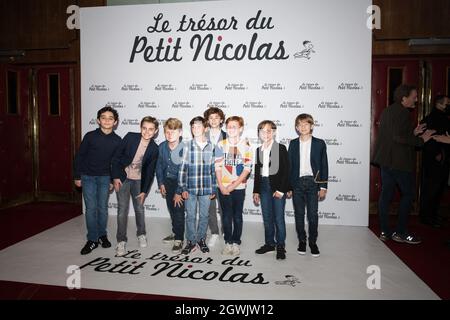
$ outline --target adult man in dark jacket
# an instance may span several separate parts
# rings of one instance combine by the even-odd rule
[[[384,241],[390,238],[398,242],[413,244],[417,244],[421,242],[419,238],[407,232],[407,221],[411,208],[414,197],[414,179],[415,147],[420,147],[429,140],[434,131],[430,130],[425,131],[425,124],[420,125],[413,129],[408,109],[413,109],[417,100],[417,89],[409,85],[401,85],[394,91],[394,98],[395,102],[384,110],[381,115],[378,137],[373,162],[379,165],[381,170],[382,188],[379,200],[379,212],[381,231],[380,239]],[[399,219],[395,232],[391,234],[388,223],[389,205],[395,191],[395,185],[398,185],[402,194],[399,207]],[[421,137],[417,136],[422,133]]]
[[[422,223],[437,227],[441,226],[438,216],[439,203],[442,195],[448,183],[449,172],[450,168],[450,145],[432,139],[425,144],[423,149],[422,164],[421,202],[420,209],[420,219]],[[448,131],[450,134],[450,103],[449,98],[443,95],[439,95],[435,99],[434,109],[421,122],[426,124],[428,129],[436,130],[436,134],[441,135],[445,135]]]

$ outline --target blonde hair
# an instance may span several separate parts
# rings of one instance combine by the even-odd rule
[[[181,130],[182,128],[182,123],[179,119],[175,118],[168,118],[164,124],[164,130],[174,130],[178,129]]]

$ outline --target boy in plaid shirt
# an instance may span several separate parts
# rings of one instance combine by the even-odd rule
[[[214,147],[210,141],[206,138],[205,134],[207,127],[207,121],[202,117],[199,116],[192,119],[190,123],[193,139],[185,145],[183,152],[183,158],[179,173],[179,186],[182,191],[182,196],[185,200],[186,216],[186,235],[187,243],[181,254],[188,254],[196,249],[197,245],[203,253],[209,252],[209,249],[205,242],[208,223],[210,201],[215,198],[216,190],[216,178],[214,168]],[[197,202],[199,209],[199,219],[197,227]]]

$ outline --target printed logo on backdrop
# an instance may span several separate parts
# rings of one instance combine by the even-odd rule
[[[246,86],[242,83],[230,83],[226,84],[224,89],[227,90],[248,90],[248,87]]]
[[[289,146],[289,144],[292,139],[290,138],[283,138],[279,140],[279,143],[285,145],[285,146]]]
[[[109,87],[105,86],[107,85],[101,84],[91,84],[89,87],[89,91],[109,91]]]
[[[324,139],[325,142],[327,146],[340,146],[342,145],[342,141],[341,143],[337,138],[332,138],[334,139]]]
[[[341,181],[341,179],[336,176],[329,176],[328,179],[328,183],[340,183]]]
[[[106,104],[110,106],[115,109],[125,108],[127,106],[122,103],[123,102],[117,101],[108,101]]]
[[[301,283],[298,275],[286,275],[280,274],[274,278],[283,280],[270,281],[264,273],[259,271],[257,266],[250,260],[245,260],[240,257],[220,258],[212,258],[208,256],[196,256],[172,254],[167,254],[159,252],[145,256],[137,250],[129,250],[124,256],[111,258],[97,257],[79,267],[84,272],[90,271],[114,274],[127,275],[131,277],[142,274],[148,276],[149,282],[153,277],[172,278],[191,280],[195,286],[195,281],[203,281],[233,284],[233,283],[251,285],[281,285],[287,290]]]
[[[336,162],[336,164],[351,165],[358,165],[362,163],[361,161],[357,160],[357,158],[353,157],[339,157],[339,158]]]
[[[286,87],[279,83],[264,83],[261,87],[262,90],[284,90],[285,88]]]
[[[323,127],[324,126],[323,123],[316,120],[314,120],[314,127]]]
[[[315,90],[313,91],[320,90],[324,90],[324,86],[322,86],[318,83],[316,82],[314,83],[304,82],[299,85],[299,90]]]
[[[243,215],[254,216],[260,216],[261,214],[261,210],[258,208],[244,208],[243,211]]]
[[[176,89],[176,87],[174,85],[170,84],[157,84],[154,89],[154,90],[159,91],[175,91]]]
[[[229,61],[254,60],[285,60],[289,58],[284,46],[286,41],[280,39],[278,43],[262,42],[258,39],[259,32],[269,33],[273,28],[272,34],[278,35],[272,17],[263,16],[262,10],[258,10],[254,16],[248,18],[244,21],[239,21],[234,17],[211,17],[204,14],[200,17],[190,17],[185,14],[173,21],[166,20],[163,13],[159,13],[153,17],[153,24],[148,26],[146,30],[141,30],[153,36],[141,35],[136,35],[130,53],[129,63],[134,63],[138,58],[148,62],[177,62],[183,60],[184,56],[182,49],[189,50],[193,61],[218,61],[225,60]],[[235,31],[240,34],[244,28],[254,32],[246,43],[232,43],[230,39],[225,37],[220,31]],[[302,41],[303,45],[301,55],[309,60],[314,46],[310,41]],[[175,33],[194,32],[189,42],[189,46],[182,43],[182,38]],[[154,37],[158,33],[162,33],[161,38]]]
[[[93,126],[91,125],[97,125],[97,119],[93,118],[91,118],[90,122],[89,120],[89,125]]]
[[[230,107],[230,106],[223,101],[210,101],[209,103],[208,101],[207,108],[212,107],[216,107],[222,109],[226,109]]]
[[[132,126],[140,126],[140,120],[138,119],[128,119],[126,118],[121,121],[121,125]]]
[[[212,88],[207,85],[209,84],[194,84],[194,83],[189,86],[189,90],[204,91],[212,90]]]
[[[176,101],[178,102],[174,102],[171,107],[174,108],[176,108],[187,109],[195,107],[188,102],[186,101]]]
[[[138,86],[140,85],[134,84],[125,84],[121,87],[121,91],[142,91],[143,89]]]
[[[243,108],[245,109],[247,108],[254,109],[258,109],[267,108],[266,104],[265,106],[261,101],[247,101],[243,104]]]
[[[334,212],[330,212],[318,211],[318,213],[319,219],[330,220],[336,220],[341,218]]]
[[[337,90],[362,90],[363,88],[363,86],[358,84],[359,83],[353,82],[355,83],[340,83],[337,88],[339,89]]]
[[[286,208],[285,213],[285,215],[288,217],[294,217],[295,215],[295,211],[293,210],[287,210]]]
[[[119,204],[115,203],[108,202],[108,208],[111,209],[118,209],[118,205]]]
[[[146,212],[159,211],[160,209],[154,204],[144,204],[144,208]]]
[[[280,127],[284,127],[286,124],[282,121],[278,119],[272,119],[272,120],[276,125],[278,130]]]
[[[298,109],[300,109],[304,108],[304,105],[300,104],[300,102],[298,101],[284,101],[280,104],[280,108]]]
[[[341,109],[344,107],[337,102],[335,101],[322,101],[318,106],[319,109],[325,109],[323,108],[330,109]]]
[[[294,54],[294,58],[306,58],[308,61],[311,57],[311,54],[315,53],[314,46],[312,42],[308,40],[304,40],[302,44],[303,47],[301,51]]]
[[[337,127],[349,127],[353,128],[357,127],[361,127],[364,126],[360,123],[358,123],[358,120],[341,120],[337,123]]]
[[[338,196],[336,196],[335,200],[338,201],[352,202],[356,202],[360,201],[360,198],[353,194],[338,194]]]
[[[153,109],[161,107],[155,102],[141,101],[138,105],[137,107],[143,109]]]

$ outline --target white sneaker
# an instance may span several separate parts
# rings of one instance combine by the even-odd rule
[[[147,240],[145,235],[140,235],[139,237],[138,235],[138,239],[139,245],[142,249],[143,248],[147,247]]]
[[[124,256],[126,253],[126,242],[124,241],[122,241],[118,243],[115,249],[116,255],[116,256],[121,257],[119,256]]]
[[[210,238],[208,243],[208,247],[214,247],[214,246],[216,242],[219,237],[219,235],[217,234],[212,234]]]
[[[232,248],[232,252],[231,254],[235,256],[241,255],[240,254],[240,248],[238,244],[234,243],[233,242]]]
[[[233,248],[231,244],[226,244],[223,250],[222,251],[222,255],[232,255],[233,251]]]

